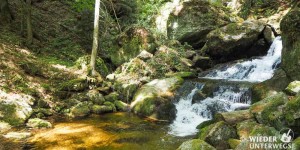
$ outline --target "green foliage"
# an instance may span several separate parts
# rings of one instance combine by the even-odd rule
[[[75,2],[70,2],[73,9],[77,11],[78,12],[80,12],[88,10],[92,10],[92,11],[94,10],[95,0],[75,0]]]

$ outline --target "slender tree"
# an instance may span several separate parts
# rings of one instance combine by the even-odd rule
[[[33,40],[33,33],[32,29],[31,14],[31,0],[26,0],[27,10],[26,16],[27,32],[27,44],[30,44],[28,45],[32,44]]]
[[[91,59],[90,63],[91,71],[92,76],[95,76],[96,74],[95,66],[96,62],[97,53],[98,45],[99,33],[98,35],[99,31],[99,26],[100,10],[100,4],[101,0],[96,0],[95,3],[95,9],[94,24],[93,41],[92,51],[91,55]]]

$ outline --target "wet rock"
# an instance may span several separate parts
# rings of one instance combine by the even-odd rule
[[[220,121],[224,121],[229,124],[232,125],[233,125],[245,120],[252,119],[253,117],[253,116],[249,110],[239,110],[241,111],[236,111],[220,113],[216,114],[215,119],[216,117],[216,120]]]
[[[144,116],[151,117],[158,119],[169,120],[173,118],[175,114],[174,110],[174,106],[170,99],[174,96],[174,91],[183,83],[183,79],[179,77],[171,77],[173,78],[157,79],[152,81],[142,86],[136,93],[134,97],[133,101],[130,106],[131,107],[133,112],[140,115]]]
[[[211,31],[230,22],[229,16],[225,15],[228,14],[227,10],[223,7],[215,5],[211,5],[209,2],[205,1],[191,0],[192,1],[183,2],[181,6],[176,7],[175,11],[170,16],[168,22],[168,36],[172,39],[178,40],[182,43],[186,42],[191,45],[195,48],[201,48],[205,44],[206,40],[206,35]]]
[[[282,20],[280,27],[282,31],[283,50],[282,51],[282,64],[281,68],[286,72],[288,77],[289,77],[293,80],[300,80],[300,71],[299,73],[300,67],[300,61],[299,63],[300,57],[300,32],[299,27],[300,15],[300,3],[298,2],[289,12]]]
[[[37,118],[32,118],[34,119],[29,119],[26,125],[27,127],[34,128],[51,128],[52,126],[53,125],[49,122],[48,121]]]
[[[222,121],[215,123],[204,128],[200,131],[199,139],[203,140],[207,142],[213,146],[217,149],[224,149],[229,148],[229,145],[228,140],[231,138],[236,138],[237,136],[235,129],[226,123]]]
[[[261,22],[252,20],[254,21],[245,21],[241,23],[232,23],[211,32],[207,35],[207,41],[205,45],[201,50],[201,51],[206,53],[213,58],[216,62],[225,62],[238,59],[244,58],[248,58],[252,56],[256,56],[264,54],[267,52],[268,48],[263,50],[257,51],[253,48],[251,51],[251,47],[259,40],[259,36],[261,35],[264,28],[265,24]]]
[[[188,140],[190,141],[183,142],[177,150],[216,150],[215,148],[204,141],[199,139],[194,139],[192,140]]]
[[[291,82],[285,90],[286,92],[292,95],[298,95],[296,94],[300,93],[300,81],[294,81],[292,82]]]

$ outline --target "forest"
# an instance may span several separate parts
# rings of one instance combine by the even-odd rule
[[[300,1],[296,0],[0,0],[0,150],[137,150],[142,149],[151,150],[300,150]]]

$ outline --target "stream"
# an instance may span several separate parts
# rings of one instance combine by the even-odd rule
[[[281,37],[277,37],[274,41],[269,50],[267,55],[237,63],[223,66],[208,72],[197,79],[187,80],[177,92],[175,99],[175,104],[177,111],[176,118],[171,124],[152,122],[136,116],[130,113],[116,113],[90,117],[85,119],[69,120],[59,120],[54,124],[54,128],[36,131],[28,141],[30,144],[31,149],[95,149],[99,150],[103,149],[107,150],[118,149],[130,150],[137,149],[151,150],[156,149],[172,150],[177,148],[182,142],[195,136],[199,130],[196,128],[201,122],[212,119],[214,115],[219,112],[225,112],[246,109],[251,105],[251,92],[250,88],[253,84],[264,81],[272,77],[276,68],[280,63],[282,46]]]

